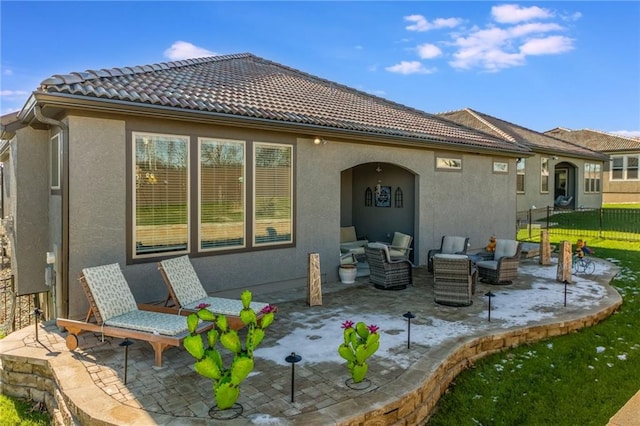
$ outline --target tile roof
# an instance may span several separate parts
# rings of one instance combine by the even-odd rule
[[[573,130],[562,128],[557,128],[544,133],[564,140],[587,147],[595,151],[608,153],[612,152],[631,151],[640,151],[640,140],[612,134],[600,131],[585,129],[577,130]]]
[[[264,119],[289,124],[308,125],[349,132],[397,137],[409,141],[513,152],[528,152],[527,148],[509,143],[499,138],[444,120],[439,117],[356,90],[247,53],[243,53],[140,66],[95,70],[53,76],[43,81],[36,95],[42,93],[77,97],[95,100],[126,102],[143,106],[171,107],[177,109],[231,115],[236,117]]]
[[[603,160],[607,158],[599,153],[585,147],[579,144],[564,140],[526,128],[468,108],[465,109],[441,113],[437,115],[462,125],[475,128],[502,138],[513,143],[517,143],[528,147],[533,151],[539,151],[583,158],[595,158]]]

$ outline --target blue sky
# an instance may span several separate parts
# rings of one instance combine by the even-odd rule
[[[291,1],[270,2],[220,1],[175,2],[161,1],[68,2],[0,1],[1,28],[0,113],[5,114],[22,108],[28,96],[48,76],[78,71],[156,63],[201,56],[246,52],[430,113],[469,108],[542,132],[559,126],[574,129],[586,128],[640,137],[640,1],[578,2],[397,1],[313,2]]]

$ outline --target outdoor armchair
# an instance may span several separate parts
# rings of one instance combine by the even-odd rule
[[[57,318],[56,325],[67,330],[66,345],[71,351],[78,347],[78,334],[88,331],[101,334],[105,336],[134,339],[148,342],[153,348],[155,353],[155,366],[162,367],[162,352],[169,347],[173,346],[180,347],[184,338],[189,335],[186,318],[178,315],[144,310],[140,308],[147,305],[137,305],[133,295],[119,265],[113,264],[83,269],[79,279],[90,305],[85,321]],[[200,322],[196,333],[202,333],[212,328],[214,324],[207,322]]]
[[[390,245],[388,245],[390,258],[395,260],[397,259],[408,260],[411,249],[411,245],[413,238],[412,236],[399,232],[394,232],[394,236],[392,241]]]
[[[481,281],[493,284],[511,284],[513,279],[517,278],[517,271],[520,259],[522,246],[520,242],[513,240],[507,240],[497,239],[493,259],[480,261],[476,263]]]
[[[382,243],[370,243],[365,248],[366,258],[370,268],[370,280],[376,288],[397,290],[406,288],[406,286],[412,283],[412,263],[407,259],[391,259],[388,246]]]
[[[368,245],[368,240],[365,238],[358,239],[355,228],[354,226],[349,226],[347,227],[341,227],[340,232],[340,247],[341,253],[352,253],[356,255],[364,255],[364,246]]]
[[[432,260],[434,255],[439,254],[466,254],[468,245],[469,237],[455,236],[443,236],[441,242],[440,248],[434,249],[429,250],[427,255],[428,263],[428,271],[431,272],[433,271],[433,264]]]
[[[475,288],[478,274],[477,270],[470,259],[466,255],[448,254],[437,254],[433,256],[434,282],[434,299],[436,303],[453,306],[469,306],[472,302],[471,297],[475,292]]]

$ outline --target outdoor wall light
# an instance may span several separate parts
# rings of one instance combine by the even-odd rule
[[[321,138],[316,136],[313,141],[313,142],[315,145],[326,144],[327,142],[327,141]]]
[[[558,156],[555,155],[551,158],[554,160],[558,160]]]

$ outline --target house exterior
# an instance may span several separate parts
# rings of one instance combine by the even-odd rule
[[[519,159],[516,164],[517,181],[516,186],[516,203],[518,211],[525,211],[531,208],[539,208],[559,206],[555,201],[559,196],[566,197],[567,203],[561,208],[599,208],[602,203],[602,192],[603,166],[608,158],[604,155],[581,145],[570,142],[520,126],[468,108],[461,110],[448,112],[437,115],[459,124],[474,128],[495,136],[503,138],[508,142],[528,147],[534,156]]]
[[[4,215],[14,252],[14,273],[19,294],[42,293],[49,317],[83,318],[89,305],[76,279],[82,268],[119,262],[138,302],[163,301],[167,293],[156,263],[163,258],[188,254],[208,293],[236,298],[243,289],[251,289],[258,298],[262,291],[280,289],[306,293],[308,254],[319,252],[323,281],[335,281],[338,277],[340,226],[353,226],[371,241],[387,240],[396,230],[413,236],[412,262],[426,265],[427,250],[439,246],[442,235],[468,235],[473,247],[483,247],[490,235],[515,238],[517,159],[533,155],[528,147],[251,55],[237,54],[174,62],[55,75],[43,81],[16,116],[3,122],[1,159],[5,181]]]
[[[556,128],[545,132],[545,134],[568,141],[601,153],[607,156],[609,160],[604,163],[603,184],[603,203],[640,203],[640,177],[639,173],[640,151],[640,140],[620,136],[600,131],[586,129],[578,130],[572,130],[564,128]]]

